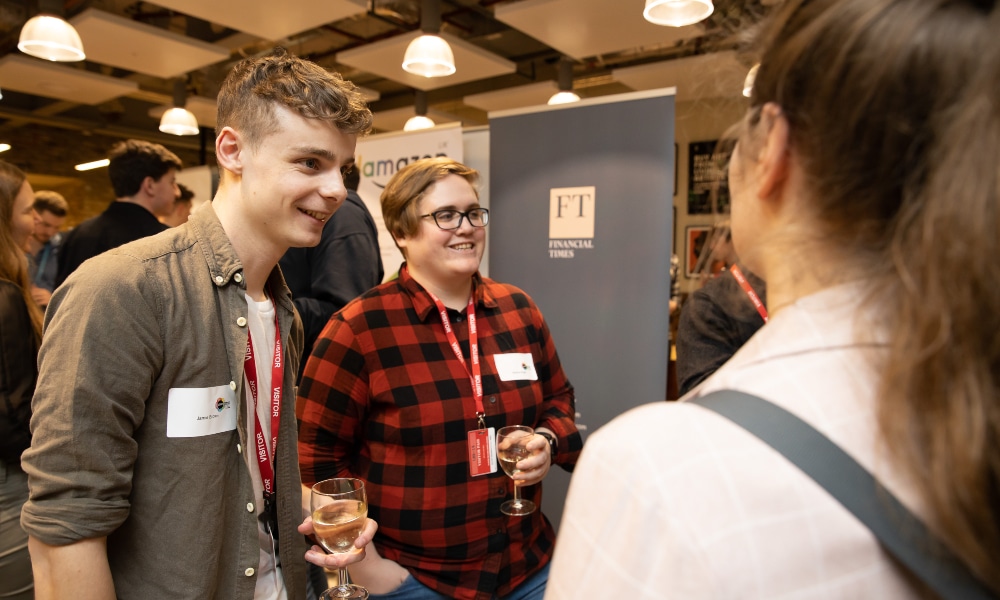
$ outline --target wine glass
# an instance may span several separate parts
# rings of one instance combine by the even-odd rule
[[[516,466],[518,462],[530,456],[532,452],[525,447],[534,434],[532,427],[518,425],[503,427],[497,431],[497,447],[499,462],[506,474],[512,478],[521,471]],[[529,500],[520,499],[518,481],[514,480],[514,498],[505,502],[501,505],[501,512],[507,515],[516,516],[532,514],[536,508],[535,504]]]
[[[311,487],[311,505],[314,533],[321,546],[331,553],[345,553],[353,550],[355,541],[362,532],[367,518],[368,508],[364,481],[354,478],[334,478],[321,481]],[[347,583],[347,568],[338,568],[338,585],[325,591],[319,600],[351,599],[362,600],[369,598],[369,593],[364,587]]]

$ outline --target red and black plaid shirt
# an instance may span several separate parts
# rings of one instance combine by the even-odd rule
[[[353,476],[366,480],[370,516],[380,524],[375,542],[380,554],[403,565],[422,583],[448,597],[470,599],[505,595],[550,561],[555,531],[539,511],[525,517],[507,517],[500,512],[501,503],[512,496],[512,481],[502,472],[470,477],[466,433],[478,428],[475,403],[468,373],[451,350],[432,298],[403,268],[399,278],[373,289],[335,315],[319,337],[304,372],[295,410],[300,421],[299,446],[302,480],[307,485],[334,476]],[[547,326],[539,310],[523,291],[476,276],[473,282],[487,428],[519,424],[548,427],[560,440],[556,463],[571,470],[583,445],[575,423],[574,390],[565,376]],[[531,353],[538,380],[500,381],[493,356],[506,353]],[[464,313],[449,311],[456,336],[469,363],[468,327]],[[523,496],[541,505],[541,485],[522,488]]]

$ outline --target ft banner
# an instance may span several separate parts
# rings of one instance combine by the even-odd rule
[[[617,415],[637,405],[665,400],[668,362],[670,267],[674,173],[674,91],[670,89],[603,97],[566,105],[490,113],[491,222],[490,229],[491,278],[519,286],[535,299],[548,322],[567,376],[575,387],[579,424],[585,436]],[[558,524],[569,476],[556,468],[546,478],[545,513]]]
[[[380,205],[380,197],[385,185],[397,171],[411,162],[424,158],[439,156],[447,156],[458,161],[463,161],[463,142],[461,126],[457,123],[420,131],[377,135],[357,139],[356,162],[362,173],[358,193],[365,203],[372,215],[379,233],[380,251],[386,278],[393,276],[402,262],[402,256],[396,247],[391,236],[385,227]]]

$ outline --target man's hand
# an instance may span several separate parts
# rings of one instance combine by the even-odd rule
[[[377,523],[371,519],[367,519],[364,529],[354,543],[354,549],[350,552],[327,554],[319,545],[314,545],[306,552],[305,557],[307,561],[318,566],[331,569],[344,568],[348,565],[360,562],[365,558],[365,548],[372,540],[377,530]],[[312,519],[309,515],[298,528],[298,532],[307,536],[312,536],[314,532]]]

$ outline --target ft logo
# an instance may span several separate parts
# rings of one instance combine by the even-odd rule
[[[575,249],[592,249],[595,227],[596,188],[591,186],[569,188],[550,188],[549,258],[573,258]]]

